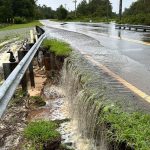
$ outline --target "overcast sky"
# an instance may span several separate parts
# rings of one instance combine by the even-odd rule
[[[64,6],[65,8],[65,5],[67,9],[70,10],[74,10],[74,5],[73,1],[75,0],[38,0],[38,3],[42,5],[44,4],[53,8],[54,9],[58,8],[62,3]],[[118,13],[119,5],[119,0],[110,0],[112,4],[113,8],[113,11]],[[138,0],[123,0],[123,9],[126,8],[128,8],[132,3],[133,2]],[[79,3],[83,0],[77,0],[78,4]]]

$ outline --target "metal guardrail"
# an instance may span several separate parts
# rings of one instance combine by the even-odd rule
[[[123,24],[116,24],[115,27],[117,29],[129,29],[129,30],[133,29],[138,30],[139,29],[145,31],[143,32],[150,31],[150,26],[141,25],[137,25]]]
[[[44,34],[41,35],[37,41],[28,52],[24,57],[19,63],[17,66],[9,76],[0,87],[0,118],[1,118],[10,100],[14,94],[16,89],[24,75],[32,60],[36,53],[42,42],[46,36],[45,32]]]

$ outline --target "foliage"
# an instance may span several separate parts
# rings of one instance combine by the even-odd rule
[[[144,150],[149,150],[150,144],[150,115],[148,114],[138,113],[140,112],[129,113],[120,111],[120,109],[113,108],[109,109],[109,107],[105,107],[103,117],[101,115],[101,121],[106,123],[111,125],[110,126],[108,133],[109,138],[113,141],[120,142],[126,142],[130,147],[134,147],[135,149]]]
[[[41,106],[45,106],[46,104],[46,103],[42,98],[41,96],[31,96],[30,99],[31,99],[30,102],[35,105],[40,107]]]
[[[41,6],[37,6],[35,12],[35,18],[38,19],[52,19],[56,18],[56,14],[54,10],[53,11],[51,7],[48,7],[45,5]]]
[[[28,20],[32,20],[34,17],[35,7],[36,5],[35,0],[1,0],[0,3],[0,21],[2,22],[13,23],[13,18],[16,17],[23,17],[27,19]]]
[[[92,18],[93,17],[100,17],[98,18],[105,17],[111,17],[112,15],[112,8],[111,4],[109,0],[91,0],[88,4],[86,0],[84,0],[78,5],[77,10],[78,16],[87,16]]]
[[[60,41],[59,41],[56,39],[47,39],[43,41],[42,45],[46,48],[53,52],[58,56],[68,56],[72,50],[71,49],[70,45],[64,42]]]
[[[42,25],[39,21],[35,21],[31,22],[23,24],[16,24],[7,26],[3,28],[0,28],[0,31],[16,29],[23,28],[33,27],[37,25],[39,26],[43,26]]]
[[[77,12],[79,16],[82,16],[80,15],[85,16],[89,14],[88,5],[86,0],[84,0],[78,5]]]
[[[61,5],[58,9],[57,7],[57,11],[56,11],[58,19],[61,20],[66,19],[68,14],[68,11]]]
[[[23,17],[14,17],[14,23],[17,24],[23,24],[27,22],[27,20]]]
[[[35,19],[43,19],[56,18],[55,10],[54,12],[51,8],[52,7],[48,7],[45,5],[41,6],[36,4],[36,0],[0,0],[0,22],[5,23],[14,23],[14,19],[16,20],[15,23],[23,23],[27,21],[31,21]]]
[[[150,1],[148,0],[139,0],[133,3],[132,4],[128,10],[127,8],[123,14],[123,18],[121,23],[139,24],[150,25]]]
[[[25,128],[24,133],[24,135],[27,140],[31,141],[35,144],[39,143],[43,143],[49,140],[52,140],[60,136],[59,132],[55,130],[57,129],[56,128],[59,126],[57,124],[51,121],[35,121],[37,122],[32,122],[28,124],[29,125]]]

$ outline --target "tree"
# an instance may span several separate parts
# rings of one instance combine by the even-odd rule
[[[91,0],[88,4],[86,0],[84,0],[78,5],[77,10],[79,16],[83,16],[98,17],[109,17],[107,16],[111,17],[112,13],[112,8],[111,4],[109,0]]]
[[[139,24],[141,24],[150,25],[150,0],[139,0],[133,3],[132,4],[130,7],[131,8],[125,9],[125,10],[123,14],[122,24],[123,23]]]
[[[86,0],[84,0],[78,5],[77,9],[77,13],[82,16],[85,16],[89,14],[88,5]]]
[[[56,14],[57,12],[57,16],[59,20],[62,20],[67,18],[68,12],[61,4],[59,8],[57,8]]]
[[[35,10],[36,4],[35,0],[0,0],[0,21],[3,22],[9,22],[7,21],[15,17],[21,17],[29,20],[34,18],[35,14]]]
[[[3,22],[10,22],[10,18],[13,18],[12,1],[10,0],[1,0],[0,3],[0,21]]]
[[[14,16],[24,17],[28,19],[30,19],[34,18],[35,12],[35,7],[36,5],[35,0],[11,0],[13,1],[12,4],[13,6],[12,7],[14,14]]]

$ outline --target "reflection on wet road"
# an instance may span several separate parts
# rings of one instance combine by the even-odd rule
[[[150,52],[149,48],[150,46],[150,32],[139,32],[123,30],[116,30],[113,24],[88,24],[74,23],[70,23],[63,25],[57,22],[52,22],[45,20],[41,22],[46,26],[45,28],[50,37],[54,37],[65,40],[71,44],[74,48],[78,50],[83,54],[91,56],[93,59],[102,64],[133,85],[142,91],[149,95],[150,95],[150,73],[149,69],[150,69]]]

